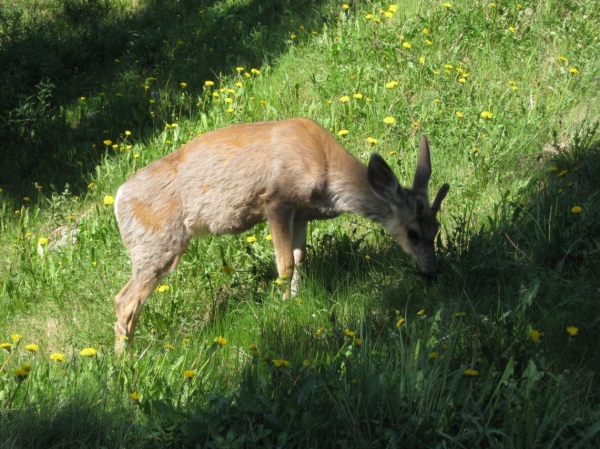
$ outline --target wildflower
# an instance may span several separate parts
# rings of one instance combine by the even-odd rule
[[[389,117],[385,117],[383,120],[384,123],[390,125],[395,123],[396,121],[394,117],[388,116]]]
[[[518,91],[519,89],[519,87],[517,86],[513,86],[510,88],[514,91]]]
[[[66,360],[66,356],[64,354],[60,353],[52,353],[49,358],[54,361],[58,362],[62,362]]]
[[[273,360],[272,361],[274,366],[278,368],[283,367],[288,367],[292,364],[288,361],[283,359],[275,359]]]
[[[562,177],[566,175],[568,172],[568,170],[562,170],[558,175],[558,177]]]
[[[18,343],[22,337],[21,336],[20,334],[15,333],[10,335],[13,341],[13,343]]]
[[[391,89],[397,86],[398,84],[398,82],[396,81],[389,81],[391,82],[387,82],[385,85],[386,88]]]
[[[417,127],[419,126],[419,122],[415,121],[412,122],[413,127]]]
[[[256,237],[254,236],[250,236],[246,238],[247,243],[253,243],[257,241]]]
[[[540,337],[541,335],[541,333],[540,332],[536,330],[533,330],[529,332],[529,334],[534,343],[536,343]]]
[[[250,70],[251,73],[257,75],[258,75],[262,72],[259,70],[254,68]]]
[[[196,374],[194,370],[186,370],[184,373],[184,377],[187,379],[192,379]]]
[[[557,59],[562,62],[568,62],[567,58],[563,56],[561,56],[559,55]]]
[[[456,117],[459,118],[463,118],[464,116],[462,112],[458,111],[456,112],[455,113]]]
[[[164,293],[168,291],[170,287],[167,285],[163,285],[165,284],[158,286],[155,290],[155,291],[160,293]]]
[[[18,377],[20,380],[24,379],[28,376],[29,372],[21,368],[20,368],[13,371],[14,375]]]
[[[273,235],[269,234],[265,236],[265,240],[270,241],[272,241],[272,236]]]
[[[206,80],[208,81],[205,81],[204,85],[207,87],[215,86],[213,85],[216,84],[212,81],[210,80]]]
[[[181,81],[180,86],[183,88],[187,87],[187,83],[186,82],[182,82]]]
[[[140,394],[136,392],[134,392],[130,394],[130,398],[134,401],[138,401],[140,398]]]
[[[393,4],[389,6],[388,9],[390,12],[394,13],[398,11],[398,6],[395,4]]]
[[[38,244],[42,246],[46,245],[48,242],[48,238],[42,237],[38,240]]]
[[[354,339],[354,345],[357,346],[361,346],[362,344],[362,340],[360,338],[356,337]]]
[[[432,45],[432,41],[428,39],[425,39],[425,43],[428,45]]]
[[[136,153],[135,155],[134,153],[132,157],[135,159],[138,159],[139,158],[139,154]]]
[[[235,70],[239,72],[241,72],[245,70],[244,67],[238,66]]]
[[[444,2],[446,3],[443,3],[443,6],[447,9],[448,9],[452,8],[452,4],[448,2]]]
[[[458,318],[466,315],[466,312],[458,312],[453,315]]]
[[[363,98],[363,94],[361,93],[356,93],[352,95],[354,96],[353,97],[356,99],[361,99]]]
[[[344,332],[346,336],[350,337],[354,337],[355,335],[356,334],[352,331],[348,329],[345,329]]]
[[[399,328],[405,323],[405,318],[403,318],[401,317],[396,323],[396,327]]]
[[[221,336],[219,336],[214,339],[214,341],[215,343],[220,346],[223,346],[227,344],[227,339]]]
[[[79,352],[81,356],[92,357],[97,355],[97,350],[91,347],[87,347],[89,348],[85,348]]]
[[[241,82],[237,82],[235,83],[236,87],[240,88],[243,87],[243,83]]]
[[[512,33],[515,33],[516,29],[516,28],[512,26],[507,29]]]
[[[569,326],[568,328],[567,326],[567,332],[569,333],[570,337],[574,337],[577,336],[578,332],[578,328],[573,326]]]
[[[32,352],[38,352],[39,350],[39,346],[36,344],[29,344],[25,346],[25,349]]]
[[[5,350],[10,351],[12,346],[12,344],[7,342],[3,342],[5,343],[0,343],[0,349],[7,349]]]
[[[255,344],[251,344],[248,346],[248,350],[252,351],[256,351],[258,348],[259,347]]]
[[[568,69],[569,73],[573,74],[577,74],[579,71],[576,67],[572,67]]]
[[[422,32],[424,35],[428,35],[429,34],[429,30],[428,28],[424,28],[422,31]]]
[[[571,212],[574,214],[578,214],[582,211],[582,207],[580,206],[573,206],[575,207],[571,208]]]
[[[92,189],[95,185],[93,182],[91,183],[89,183],[87,187],[88,189]]]
[[[231,267],[226,265],[220,268],[220,271],[225,274],[230,274],[235,270]]]
[[[428,357],[431,359],[436,359],[438,357],[438,353],[435,351],[428,353]]]
[[[304,360],[303,362],[303,366],[306,368],[310,367],[311,363],[309,360]]]
[[[371,145],[376,145],[378,144],[378,140],[374,138],[370,137],[369,137],[365,140],[367,140],[367,144],[368,143]]]
[[[370,20],[371,18],[372,20],[374,16],[372,15],[374,14],[367,14],[366,16],[365,14],[365,19]]]
[[[344,10],[348,10],[349,9],[349,5],[347,4],[343,4],[342,7]]]
[[[345,129],[340,129],[342,130],[338,131],[337,135],[340,136],[344,136],[349,134],[349,131]]]
[[[169,344],[167,344],[163,347],[167,350],[173,351],[175,349],[173,345]]]
[[[412,48],[412,44],[409,42],[403,42],[402,46],[407,49],[411,49]]]
[[[108,146],[112,145],[112,141],[108,139],[107,139],[103,141],[104,145]]]
[[[480,113],[481,118],[488,119],[492,119],[493,115],[493,113],[489,111],[484,111]]]
[[[80,101],[85,101],[86,99],[85,95],[84,97],[83,95],[81,98],[80,96]]]
[[[318,336],[322,335],[322,334],[326,333],[326,329],[323,327],[319,327],[316,332],[315,335]]]
[[[471,377],[475,377],[479,375],[479,371],[472,369],[466,369],[463,373],[464,376]]]
[[[424,309],[422,309],[418,311],[417,314],[419,316],[425,315],[423,314],[425,313]]]
[[[558,167],[554,166],[555,167],[551,167],[549,171],[552,172],[556,172],[558,169]]]
[[[103,200],[104,204],[108,206],[114,204],[115,198],[112,196],[107,196],[109,195],[105,196]]]
[[[344,103],[349,102],[350,98],[350,97],[345,95],[345,96],[340,97],[340,102]]]
[[[476,147],[475,147],[472,149],[473,153],[477,153],[478,152],[478,148]]]
[[[466,78],[462,77],[458,79],[458,82],[462,84],[466,83]]]

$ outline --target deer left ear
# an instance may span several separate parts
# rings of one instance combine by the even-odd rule
[[[377,153],[372,153],[369,161],[367,174],[369,185],[376,196],[389,203],[398,204],[402,201],[403,195],[401,186],[396,176],[382,157]]]
[[[412,190],[419,192],[422,196],[427,197],[428,185],[432,172],[430,152],[427,138],[425,134],[422,133],[420,145],[419,156],[413,182]]]
[[[437,193],[433,203],[432,204],[431,208],[434,213],[434,214],[438,212],[440,210],[442,201],[444,200],[448,192],[450,187],[448,183],[444,183]]]

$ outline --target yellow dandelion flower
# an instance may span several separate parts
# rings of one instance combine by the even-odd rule
[[[177,45],[181,46],[182,45],[184,44],[184,41],[180,39],[177,41]]]
[[[443,3],[443,6],[447,9],[448,9],[452,8],[452,4],[448,2],[444,2],[446,3]]]
[[[166,349],[171,351],[175,350],[174,346],[171,344],[167,344],[163,347]]]
[[[187,87],[187,83],[185,82],[181,82],[180,85],[182,88],[186,88]]]
[[[355,337],[354,340],[354,345],[357,346],[361,346],[362,344],[362,339],[361,339],[357,337]]]
[[[430,32],[428,28],[424,28],[422,31],[423,34],[425,35],[429,35]]]
[[[391,82],[387,82],[385,85],[386,88],[391,89],[395,87],[399,84],[398,81],[389,81]]]
[[[578,328],[573,326],[569,326],[568,328],[567,326],[567,332],[569,333],[570,337],[574,337],[577,336],[578,332]]]
[[[560,54],[557,58],[559,61],[564,62],[568,62],[567,58],[563,56],[560,56]]]
[[[184,377],[187,379],[193,379],[191,378],[195,377],[196,373],[194,370],[187,370],[185,371],[184,372]]]
[[[345,129],[340,129],[342,130],[338,131],[337,135],[340,136],[344,136],[349,134],[349,131]]]
[[[115,200],[116,199],[112,196],[106,195],[103,200],[104,204],[108,206],[114,204]]]
[[[348,4],[343,4],[342,7],[344,10],[348,10],[350,8]]]
[[[326,329],[323,327],[319,327],[316,332],[315,335],[318,336],[322,335],[322,334],[326,333]]]
[[[92,357],[97,355],[97,351],[95,348],[89,347],[81,350],[80,353],[81,356]]]
[[[569,73],[573,74],[577,74],[579,71],[576,67],[572,67],[568,69]]]
[[[538,341],[541,335],[541,333],[540,332],[536,330],[533,330],[529,332],[530,337],[533,341],[534,343]]]
[[[13,343],[18,343],[22,337],[20,334],[14,333],[15,334],[11,334],[11,338],[13,341]]]
[[[346,336],[350,337],[354,337],[355,335],[356,334],[352,331],[348,329],[345,329],[344,332]]]
[[[350,101],[350,97],[345,95],[345,96],[340,97],[340,102],[345,103]]]
[[[368,20],[373,19],[374,15],[373,17],[373,14],[366,14],[365,16],[365,20],[366,19]]]
[[[170,288],[168,285],[162,284],[164,285],[159,285],[155,290],[156,292],[163,293],[168,292]]]
[[[493,113],[489,111],[482,111],[480,115],[482,117],[480,118],[488,119],[492,119],[493,117]]]
[[[425,43],[428,45],[432,45],[432,41],[428,39],[425,39]]]
[[[226,345],[228,341],[227,340],[227,339],[221,336],[219,336],[215,338],[214,341],[217,345],[222,346]]]
[[[466,78],[462,77],[458,79],[458,82],[462,84],[466,83]]]
[[[42,237],[38,239],[38,244],[42,246],[48,244],[48,238]]]
[[[2,342],[4,343],[0,343],[0,349],[5,349],[9,352],[12,347],[12,344],[7,342]]]
[[[387,11],[382,14],[387,18],[392,18],[394,15],[394,13],[389,11]]]
[[[575,207],[571,208],[571,213],[576,214],[577,214],[581,213],[582,209],[582,207],[580,206],[573,206]]]
[[[258,349],[258,345],[254,344],[251,344],[248,346],[248,350],[252,351],[256,351]]]
[[[425,311],[426,310],[422,309],[418,311],[417,314],[419,316],[420,316],[424,315]]]
[[[361,93],[356,93],[352,95],[354,96],[353,97],[356,99],[361,99],[363,98],[363,94]]]
[[[206,80],[204,84],[206,87],[210,87],[215,85],[216,84],[212,81],[210,80]]]
[[[258,75],[262,72],[260,70],[253,68],[249,71],[253,74]]]
[[[54,361],[58,362],[62,362],[66,360],[66,356],[64,354],[60,353],[52,353],[49,358]]]
[[[398,328],[402,326],[405,322],[405,318],[400,318],[396,323],[396,327]]]
[[[431,359],[436,359],[438,357],[438,353],[435,351],[433,351],[429,353],[428,356]]]
[[[412,48],[412,44],[409,42],[404,42],[403,41],[402,46],[407,49],[411,49]]]
[[[108,139],[107,139],[103,141],[104,145],[109,146],[113,145],[112,144],[112,141]]]
[[[388,116],[389,117],[385,117],[383,120],[384,123],[390,125],[394,124],[396,121],[394,117]]]
[[[274,366],[278,368],[283,367],[288,367],[292,364],[288,361],[283,359],[275,359],[273,360],[272,361]]]
[[[134,401],[138,401],[140,398],[141,397],[139,393],[135,392],[134,392],[130,394],[130,398]]]
[[[28,344],[24,347],[29,351],[34,352],[38,352],[39,350],[39,345],[35,344]]]
[[[458,111],[456,112],[455,113],[456,117],[459,118],[463,118],[464,116],[462,112]]]
[[[511,25],[508,29],[509,32],[514,33],[515,33],[516,29],[516,28],[512,26]]]
[[[479,375],[479,371],[472,369],[466,369],[463,373],[464,376],[471,377],[475,377]]]
[[[368,143],[371,145],[376,145],[378,144],[378,140],[374,138],[370,137],[369,137],[365,140],[367,140],[367,144]]]
[[[254,236],[250,236],[246,238],[247,243],[253,243],[257,241],[256,237]]]
[[[16,376],[20,379],[24,379],[28,376],[29,372],[21,368],[14,370],[13,373]]]

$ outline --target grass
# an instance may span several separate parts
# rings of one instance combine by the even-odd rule
[[[600,364],[597,342],[600,251],[598,102],[597,91],[600,7],[594,1],[515,3],[410,1],[395,8],[384,2],[300,2],[233,0],[216,1],[48,0],[3,3],[0,7],[1,124],[0,204],[0,344],[0,439],[5,447],[513,447],[596,447],[600,436],[597,374]],[[382,153],[405,184],[413,177],[420,132],[429,136],[433,160],[432,190],[447,182],[452,186],[443,208],[439,251],[444,267],[435,282],[422,279],[398,246],[374,224],[353,215],[309,225],[309,260],[298,299],[282,302],[267,225],[259,225],[247,234],[192,241],[179,267],[151,297],[142,313],[132,357],[118,360],[113,353],[114,296],[128,280],[131,271],[108,198],[137,169],[170,152],[198,134],[233,123],[293,117],[309,117],[324,125],[363,162],[373,150]]]

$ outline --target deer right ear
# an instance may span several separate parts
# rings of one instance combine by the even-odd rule
[[[368,181],[372,190],[377,197],[389,203],[398,204],[402,198],[402,189],[396,176],[388,165],[378,153],[372,153],[368,165]]]

